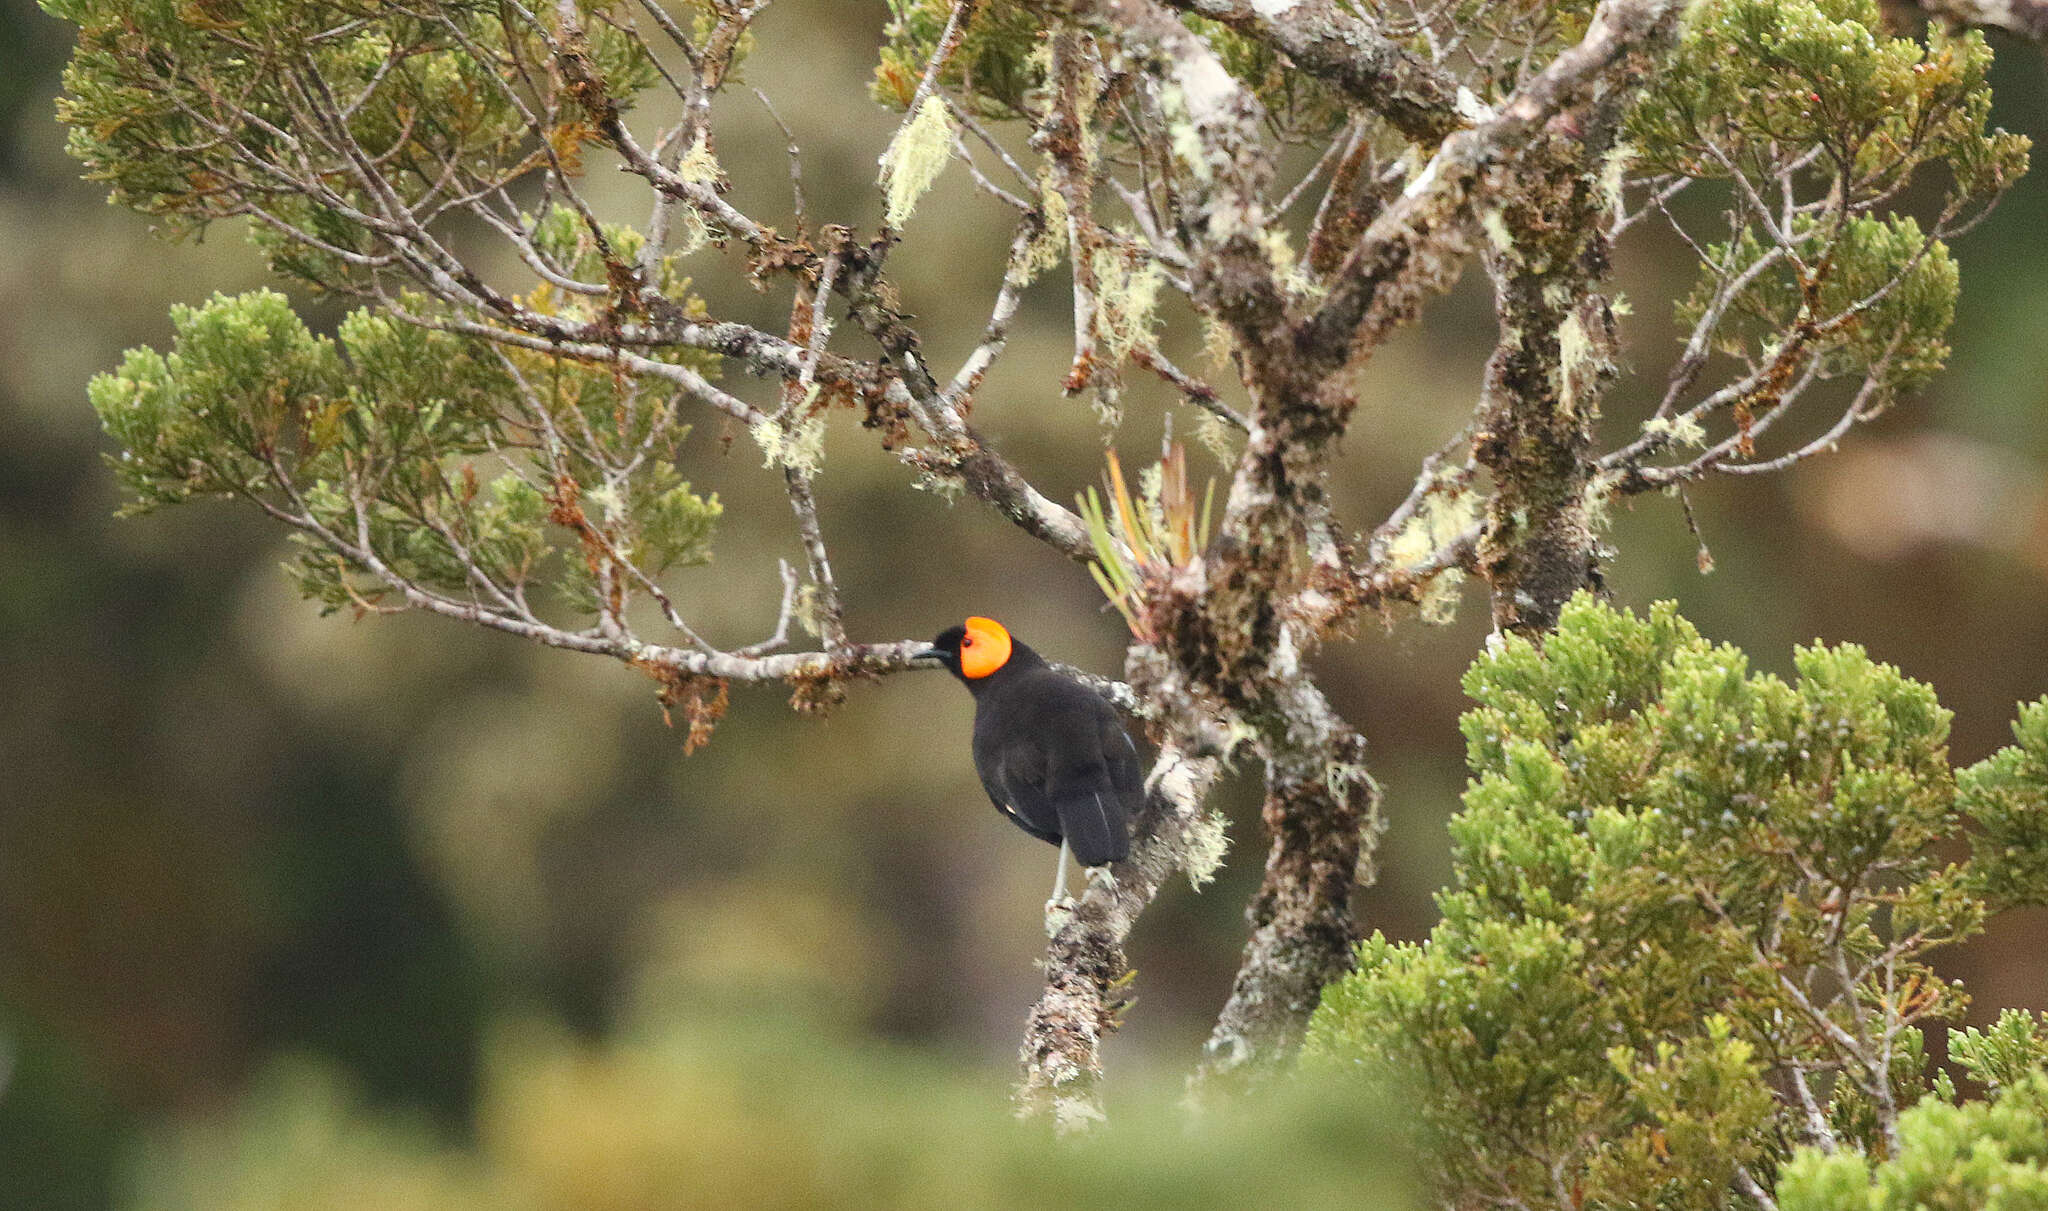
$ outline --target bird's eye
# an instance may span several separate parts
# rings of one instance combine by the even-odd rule
[[[973,638],[969,637],[962,640],[962,648],[975,646]]]

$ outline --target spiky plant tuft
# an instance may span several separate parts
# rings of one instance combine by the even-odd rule
[[[1090,569],[1107,599],[1123,616],[1134,637],[1149,644],[1158,639],[1147,610],[1153,587],[1200,559],[1209,542],[1215,487],[1213,478],[1207,482],[1198,502],[1188,474],[1185,447],[1170,438],[1163,446],[1160,461],[1141,475],[1139,492],[1133,494],[1114,449],[1105,453],[1104,496],[1091,487],[1076,498],[1098,556]]]

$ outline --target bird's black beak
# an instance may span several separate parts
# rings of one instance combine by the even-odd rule
[[[927,663],[944,664],[945,654],[944,650],[934,646],[929,646],[913,654],[910,659],[914,663]]]

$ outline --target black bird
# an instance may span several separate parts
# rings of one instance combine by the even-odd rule
[[[972,753],[983,786],[998,809],[1028,834],[1063,848],[1052,903],[1065,899],[1066,856],[1070,851],[1085,868],[1101,867],[1128,857],[1130,817],[1142,806],[1144,775],[1137,749],[1121,726],[1114,708],[1094,690],[1052,668],[1034,651],[990,618],[973,617],[939,634],[919,656],[938,661],[965,684],[977,700]]]

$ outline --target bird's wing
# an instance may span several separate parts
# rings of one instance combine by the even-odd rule
[[[1139,751],[1122,724],[1113,708],[1106,708],[1102,714],[1100,729],[1100,740],[1113,787],[1128,798],[1131,794],[1143,794],[1145,771]]]
[[[1062,838],[1058,811],[1048,798],[1046,753],[1034,737],[1014,736],[1002,743],[988,769],[983,771],[983,784],[995,805],[1026,833],[1052,844],[1059,844]]]
[[[977,753],[976,767],[977,775],[993,804],[1006,815],[1010,814],[1007,791],[1002,783],[1000,767],[992,756],[989,760],[981,760],[981,754]]]
[[[1057,813],[1060,830],[1083,866],[1097,866],[1129,856],[1129,809],[1124,785],[1133,777],[1141,788],[1143,775],[1138,766],[1135,749],[1116,722],[1113,712],[1103,703],[1108,722],[1091,718],[1092,727],[1076,729],[1077,734],[1067,737],[1050,772],[1048,794]]]

